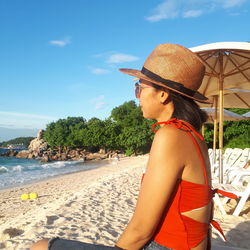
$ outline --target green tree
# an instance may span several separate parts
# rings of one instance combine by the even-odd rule
[[[128,155],[141,153],[145,153],[149,151],[152,141],[153,135],[152,131],[150,129],[150,124],[149,122],[145,120],[140,126],[124,127],[121,134],[119,136],[120,143],[123,149],[124,148],[125,149],[125,153]]]
[[[142,124],[144,118],[143,117],[140,108],[136,105],[135,101],[128,101],[130,102],[126,102],[118,107],[114,108],[111,113],[111,118],[118,123],[123,127],[127,127],[136,126]]]
[[[97,151],[101,148],[104,148],[105,143],[104,139],[105,129],[105,123],[101,120],[97,118],[91,118],[87,123],[87,129],[85,132],[86,137],[84,140],[84,146],[85,146],[92,151]]]
[[[214,132],[214,128],[213,124],[209,124],[211,123],[203,125],[205,126],[204,134],[204,138],[208,146],[208,148],[212,148],[213,146],[213,140]],[[218,139],[217,137],[217,141],[218,143]]]
[[[236,148],[234,147],[243,148],[250,147],[250,120],[241,120],[239,121],[228,121],[224,123],[224,143],[225,147],[227,147]],[[232,109],[227,109],[229,110],[236,113],[241,115],[249,111],[250,111],[250,109],[238,109],[234,108]]]
[[[104,146],[105,150],[121,150],[122,148],[119,142],[119,135],[120,135],[122,130],[121,125],[120,126],[117,122],[113,122],[110,118],[105,120],[104,121],[104,130],[103,134],[104,138]]]
[[[32,140],[36,137],[20,137],[7,141],[1,142],[0,145],[2,147],[6,147],[11,144],[19,144],[25,146],[23,147],[28,147],[31,141]]]
[[[71,147],[78,148],[79,148],[83,147],[84,143],[84,137],[82,133],[82,131],[86,130],[87,125],[86,124],[85,122],[80,122],[80,123],[72,125],[69,128],[70,132],[67,138],[67,145]]]
[[[128,102],[126,102],[118,107],[114,108],[111,113],[111,118],[116,124],[120,126],[120,132],[119,136],[117,140],[118,146],[121,150],[125,151],[128,156],[134,153],[144,153],[148,151],[152,142],[153,132],[152,134],[151,128],[152,120],[145,120],[140,109],[133,100]]]
[[[60,149],[63,147],[67,148],[70,147],[74,146],[78,146],[79,142],[78,134],[77,130],[84,128],[86,120],[84,118],[80,117],[69,117],[66,119],[59,119],[58,121],[48,124],[45,131],[44,136],[45,139],[51,147],[57,147]]]
[[[144,119],[139,106],[133,101],[129,101],[113,109],[111,115],[108,119],[102,120],[94,117],[87,121],[81,117],[69,117],[66,119],[60,119],[47,125],[47,127],[44,133],[44,137],[51,147],[65,148],[72,147],[79,147],[94,152],[100,149],[111,150],[117,150],[125,152],[128,155],[142,153],[147,153],[150,149],[154,134],[151,130],[151,125],[157,121]],[[250,132],[249,130],[250,120],[244,120],[237,122],[224,122],[224,143],[225,147],[249,147],[249,138]],[[213,124],[205,124],[205,139],[209,147],[213,147]],[[230,109],[230,110],[239,114],[242,114],[250,110],[234,109]]]
[[[226,121],[224,122],[223,131],[223,139],[224,147],[226,148],[228,147],[233,148],[237,147],[239,148],[243,148],[250,147],[250,140],[249,142],[250,134],[250,120],[241,120],[239,121]],[[208,147],[212,148],[213,146],[213,139],[214,131],[213,124],[205,124],[205,139],[208,145]],[[250,109],[244,109],[232,108],[227,110],[239,114],[243,114],[249,111]],[[218,146],[218,132],[217,134],[217,148]]]

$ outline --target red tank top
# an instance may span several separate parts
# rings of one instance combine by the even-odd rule
[[[166,208],[155,234],[153,240],[163,246],[177,250],[188,250],[195,247],[205,239],[209,232],[209,224],[200,222],[181,214],[181,213],[204,207],[210,203],[213,197],[214,192],[219,190],[213,191],[209,185],[203,157],[200,150],[199,146],[191,132],[194,132],[200,139],[204,140],[202,136],[198,133],[188,124],[182,121],[176,119],[172,119],[168,121],[157,123],[152,126],[152,130],[155,132],[157,131],[153,128],[157,125],[162,124],[171,125],[187,132],[193,141],[200,158],[202,165],[204,176],[204,184],[197,184],[183,180],[179,180],[171,198],[169,204]],[[222,231],[218,224],[212,220],[212,210],[211,212],[211,221],[214,227],[224,236]]]

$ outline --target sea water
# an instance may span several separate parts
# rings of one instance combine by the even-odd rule
[[[20,186],[26,184],[32,183],[47,179],[52,177],[70,173],[87,170],[99,167],[103,165],[103,162],[83,162],[83,160],[75,161],[56,161],[45,163],[43,163],[37,160],[31,159],[23,159],[12,157],[0,157],[0,189],[5,189]]]

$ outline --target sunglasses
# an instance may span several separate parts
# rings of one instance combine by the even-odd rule
[[[152,87],[157,89],[159,90],[163,88],[157,85],[153,84],[152,84],[148,86],[142,86],[141,87],[140,82],[136,82],[135,85],[135,95],[137,99],[139,99],[141,94],[142,89],[147,88],[152,88]]]

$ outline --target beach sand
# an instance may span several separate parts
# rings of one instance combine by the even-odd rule
[[[123,158],[118,162],[111,162],[104,166],[99,168],[58,177],[37,183],[11,189],[0,191],[0,249],[29,249],[33,242],[44,238],[59,237],[93,243],[109,245],[114,245],[121,232],[123,231],[132,215],[140,186],[141,176],[145,168],[148,156],[142,156]],[[222,215],[216,208],[215,213],[215,218],[221,225],[228,239],[228,243],[223,243],[221,239],[213,232],[213,244],[225,246],[232,246],[250,249],[250,240],[249,236],[250,228],[250,202],[248,201],[243,211],[243,215],[237,217],[230,215]],[[21,194],[35,192],[39,195],[38,199],[21,201]],[[232,209],[235,205],[235,200],[229,204],[228,209]]]

